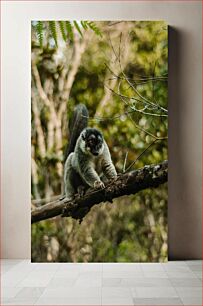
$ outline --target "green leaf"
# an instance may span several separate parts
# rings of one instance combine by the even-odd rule
[[[80,27],[77,22],[78,21],[73,21],[74,24],[77,30],[81,36],[82,38],[83,36],[83,35],[81,31]]]
[[[72,42],[73,40],[73,32],[72,25],[70,21],[65,21],[66,30],[69,36],[69,38]]]
[[[87,22],[88,21],[81,21],[81,24],[84,30],[87,30],[88,29]]]
[[[55,42],[57,48],[58,45],[57,40],[56,22],[54,21],[49,21],[49,26],[51,34]]]
[[[102,34],[100,30],[96,25],[94,22],[90,21],[86,21],[86,25],[92,30],[96,33],[95,34],[101,37],[102,37]]]
[[[40,45],[41,48],[43,48],[43,22],[41,21],[37,21],[35,28],[36,26],[36,32]]]
[[[65,30],[65,23],[66,22],[62,21],[57,22],[59,23],[59,27],[64,41],[66,42],[67,38]]]

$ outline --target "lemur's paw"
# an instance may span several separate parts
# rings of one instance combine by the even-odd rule
[[[85,193],[86,189],[84,185],[83,187],[82,185],[77,188],[77,189],[79,197],[81,197],[85,195]]]
[[[97,189],[101,189],[105,188],[105,186],[103,182],[101,181],[95,181],[94,184],[94,188]]]

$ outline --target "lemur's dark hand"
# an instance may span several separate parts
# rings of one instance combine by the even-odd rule
[[[86,189],[85,186],[80,185],[77,189],[79,197],[83,197],[85,194]]]
[[[101,181],[95,181],[94,184],[94,188],[97,189],[101,189],[105,188],[105,186],[103,182]]]

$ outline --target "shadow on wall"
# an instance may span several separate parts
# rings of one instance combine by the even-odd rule
[[[201,203],[199,194],[201,181],[195,167],[191,169],[191,162],[188,164],[188,156],[193,148],[188,146],[188,137],[184,136],[190,123],[185,118],[190,117],[191,107],[187,107],[188,102],[185,98],[185,86],[186,82],[181,81],[184,74],[185,62],[184,54],[185,50],[183,41],[183,35],[188,34],[169,26],[169,77],[168,81],[169,121],[169,169],[168,194],[169,198],[168,203],[168,232],[169,260],[178,259],[184,259],[182,255],[185,254],[185,258],[200,258],[201,250],[201,240],[198,238],[201,237],[201,217],[199,213]],[[194,136],[194,130],[191,134],[191,141]],[[197,190],[193,188],[196,186]]]

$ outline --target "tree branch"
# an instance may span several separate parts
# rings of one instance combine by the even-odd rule
[[[90,210],[92,206],[108,201],[111,202],[116,198],[126,195],[135,194],[144,189],[157,187],[161,184],[167,182],[168,163],[169,162],[165,161],[161,163],[156,165],[148,165],[143,168],[126,173],[118,176],[117,180],[108,184],[104,189],[100,190],[96,190],[90,189],[82,198],[77,195],[73,201],[68,201],[62,200],[54,201],[36,209],[32,211],[31,219],[32,223],[34,223],[54,217],[58,215],[62,215],[62,217],[70,217],[81,220]]]

